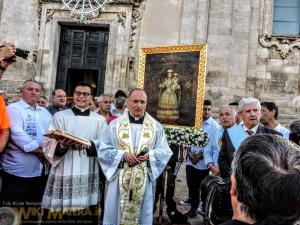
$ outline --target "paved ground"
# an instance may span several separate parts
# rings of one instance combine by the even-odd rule
[[[178,174],[176,181],[175,195],[174,198],[177,203],[179,200],[186,199],[188,195],[188,191],[186,183],[185,168],[185,163],[183,163]],[[202,216],[199,214],[194,218],[188,220],[188,224],[195,225],[199,225],[201,224],[203,220]],[[164,207],[164,211],[161,225],[169,225],[171,224],[167,215],[165,211],[166,207]],[[180,212],[184,213],[189,211],[190,207],[190,205],[184,206],[177,204],[177,208]],[[158,209],[154,216],[154,224],[156,225],[160,224],[158,223]]]

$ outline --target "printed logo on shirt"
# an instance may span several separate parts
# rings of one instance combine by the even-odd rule
[[[24,129],[26,133],[32,137],[34,139],[36,139],[37,135],[36,123],[33,117],[32,116],[27,114],[25,120],[26,122],[25,129]]]

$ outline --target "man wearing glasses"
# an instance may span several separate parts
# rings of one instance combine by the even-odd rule
[[[166,137],[162,125],[145,112],[147,103],[147,95],[143,89],[133,89],[129,95],[128,107],[129,111],[111,122],[110,127],[113,139],[111,143],[114,149],[106,148],[101,148],[100,159],[101,166],[107,179],[107,183],[104,214],[103,224],[111,224],[115,225],[124,224],[152,224],[155,189],[155,182],[164,169],[172,154],[172,152],[168,145]]]
[[[89,103],[92,99],[92,87],[86,83],[80,83],[75,86],[74,93],[74,107],[55,113],[48,129],[59,129],[68,132],[75,136],[89,140],[90,146],[84,145],[65,138],[48,139],[43,150],[46,157],[52,166],[44,194],[42,204],[44,211],[43,220],[47,223],[55,223],[78,224],[84,223],[93,224],[98,224],[98,215],[97,206],[99,195],[99,179],[100,167],[97,159],[98,155],[97,149],[99,148],[102,139],[106,139],[109,132],[107,124],[104,118],[98,114],[89,110]],[[57,216],[59,212],[61,217]]]

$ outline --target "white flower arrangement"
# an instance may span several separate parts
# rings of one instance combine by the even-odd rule
[[[208,136],[206,132],[201,128],[187,127],[177,128],[179,127],[167,127],[166,126],[165,131],[167,138],[169,144],[174,144],[183,145],[187,147],[196,146],[200,147],[204,147],[207,145],[208,141]]]

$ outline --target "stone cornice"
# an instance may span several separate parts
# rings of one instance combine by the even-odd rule
[[[127,5],[134,5],[139,4],[144,0],[115,0],[112,2],[107,4],[112,4]],[[61,0],[39,0],[39,3],[61,3]]]
[[[284,59],[296,48],[300,49],[300,37],[298,36],[278,36],[266,34],[262,35],[261,34],[258,38],[258,42],[260,43],[262,47],[268,48],[275,47],[282,59]]]

